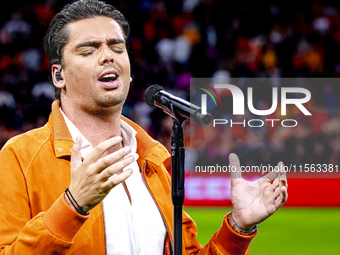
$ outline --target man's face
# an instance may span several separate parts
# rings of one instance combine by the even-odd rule
[[[64,64],[62,71],[63,81],[67,92],[63,92],[61,99],[63,103],[65,100],[73,106],[77,105],[83,110],[89,112],[96,112],[109,107],[121,107],[124,103],[129,90],[130,78],[130,64],[122,29],[116,21],[107,17],[96,17],[73,22],[67,25],[67,29],[69,37],[69,41],[64,48],[63,60]]]

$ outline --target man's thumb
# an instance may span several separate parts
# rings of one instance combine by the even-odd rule
[[[242,174],[241,170],[240,163],[239,159],[236,154],[232,153],[229,155],[229,159],[231,174],[231,178],[242,178]]]

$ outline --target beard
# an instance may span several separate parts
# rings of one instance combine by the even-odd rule
[[[123,87],[119,88],[110,90],[105,93],[97,93],[93,95],[92,100],[90,99],[92,102],[88,104],[86,108],[87,108],[86,111],[92,114],[99,115],[103,115],[116,113],[118,110],[121,114],[122,108],[126,100],[129,90],[129,88]]]

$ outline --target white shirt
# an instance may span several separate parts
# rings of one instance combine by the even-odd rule
[[[127,255],[134,254],[151,255],[163,254],[164,243],[166,234],[165,225],[158,209],[152,197],[143,181],[139,166],[135,161],[124,169],[133,168],[133,174],[125,181],[131,197],[131,204],[122,184],[116,185],[102,201],[103,205],[106,240],[106,249],[108,255]],[[137,141],[135,137],[137,133],[132,127],[121,119],[121,134],[124,146],[129,146],[133,149],[130,154],[134,155],[137,161],[138,154],[136,154],[137,146]],[[82,138],[81,156],[84,158],[94,149],[90,143],[60,109],[73,139],[79,134]]]

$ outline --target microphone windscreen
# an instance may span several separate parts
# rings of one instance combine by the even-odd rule
[[[154,95],[159,91],[164,90],[164,88],[162,86],[158,85],[153,85],[149,87],[148,87],[144,94],[144,98],[146,103],[151,107],[157,107],[154,104]]]

